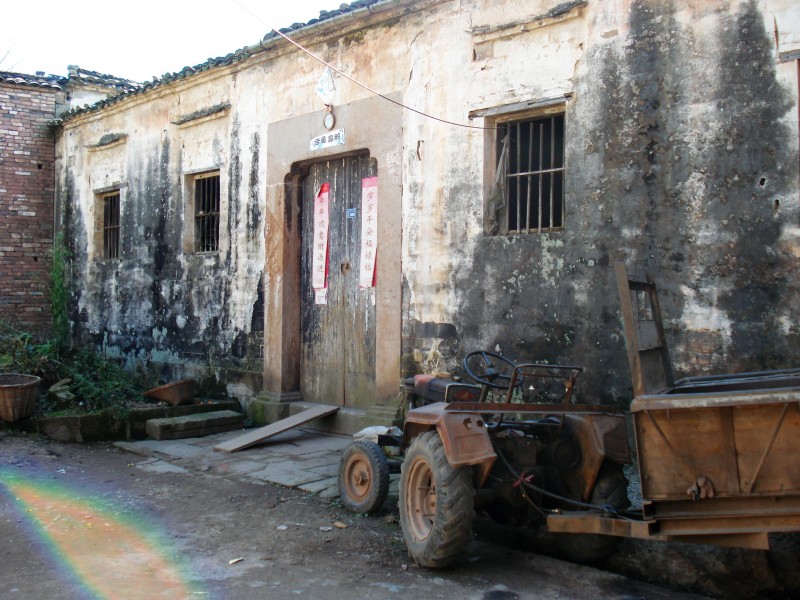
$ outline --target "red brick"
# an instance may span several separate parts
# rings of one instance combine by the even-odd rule
[[[55,158],[54,138],[47,131],[47,122],[54,117],[57,90],[23,88],[17,85],[0,83],[0,179],[3,183],[0,199],[0,215],[3,251],[0,251],[0,288],[3,296],[15,298],[12,304],[0,304],[0,318],[36,334],[47,335],[51,322],[48,291],[49,275],[48,257],[52,247],[54,189],[53,184],[53,169]]]

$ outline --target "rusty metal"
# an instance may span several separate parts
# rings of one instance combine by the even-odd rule
[[[194,399],[195,381],[192,379],[184,379],[178,381],[172,382],[143,392],[143,396],[166,402],[173,405],[180,405],[192,403]]]
[[[739,517],[721,517],[704,515],[695,519],[668,520],[664,519],[659,521],[659,532],[666,535],[680,535],[687,536],[704,534],[705,535],[728,535],[746,533],[773,532],[789,532],[800,531],[800,515],[763,515],[757,519],[747,515]]]
[[[715,531],[710,531],[709,523],[702,523],[689,530],[673,526],[664,527],[659,522],[617,518],[584,511],[573,511],[547,515],[547,528],[550,533],[593,534],[642,539],[665,542],[672,541],[700,544],[711,544],[721,546],[765,550],[769,549],[767,530],[746,532],[731,528],[720,527],[718,522]],[[724,529],[729,533],[722,533]]]
[[[800,437],[800,410],[789,410],[791,405],[797,406],[797,397],[792,404],[784,402],[765,403],[763,394],[749,403],[738,401],[732,405],[710,405],[699,401],[695,407],[685,403],[681,406],[656,410],[638,410],[633,413],[644,497],[653,500],[678,500],[699,476],[704,476],[713,482],[716,495],[725,497],[769,495],[792,493],[800,494],[800,454],[797,450]]]
[[[755,533],[743,533],[719,535],[710,534],[688,535],[684,536],[680,535],[665,535],[656,538],[665,541],[673,541],[685,543],[714,545],[723,547],[742,548],[756,550],[769,550],[768,534],[765,532],[757,532]]]
[[[647,520],[670,520],[691,519],[710,514],[717,517],[750,517],[759,518],[763,516],[776,515],[788,516],[795,515],[800,515],[800,496],[788,494],[784,496],[765,496],[716,497],[705,502],[696,502],[685,497],[680,500],[666,502],[662,501],[652,502],[644,502],[642,509],[643,518]]]
[[[753,490],[754,486],[760,475],[766,459],[772,448],[778,433],[784,421],[789,405],[784,403],[783,409],[774,430],[760,459],[757,467],[746,488],[745,493],[750,494]]]
[[[638,397],[646,394],[659,393],[674,386],[674,382],[655,282],[648,276],[644,281],[629,279],[624,263],[619,263],[615,266],[625,330],[627,352],[631,371],[634,396]],[[650,309],[634,311],[634,298],[638,309],[643,299]]]
[[[616,266],[629,356],[634,382],[635,399],[631,404],[644,502],[642,517],[657,526],[658,535],[670,539],[763,548],[768,532],[800,530],[800,369],[745,373],[686,378],[673,383],[654,281],[648,277],[645,281],[630,280],[623,265]],[[649,300],[645,310],[641,310],[641,294]]]
[[[501,414],[505,413],[536,414],[549,415],[571,413],[622,414],[626,413],[620,408],[605,405],[573,404],[568,405],[547,403],[473,403],[454,402],[447,404],[445,411],[450,412],[478,412],[482,414]]]
[[[420,432],[436,428],[443,441],[448,460],[452,466],[469,465],[475,467],[478,487],[484,484],[498,453],[511,478],[504,481],[510,491],[528,488],[567,507],[581,506],[587,510],[563,512],[525,498],[545,519],[550,533],[583,533],[763,549],[768,547],[768,532],[800,532],[800,369],[687,378],[674,382],[655,283],[649,278],[639,281],[629,279],[624,266],[616,266],[635,396],[630,413],[634,424],[643,499],[642,510],[611,516],[590,505],[599,474],[608,462],[618,465],[630,462],[625,412],[613,407],[570,403],[579,367],[533,363],[513,365],[504,402],[484,402],[491,381],[485,381],[480,395],[475,387],[462,388],[471,401],[461,401],[447,381],[437,383],[436,393],[454,402],[441,402],[410,411],[404,432],[403,447]],[[576,443],[581,452],[579,461],[560,467],[560,494],[533,485],[539,456],[525,457],[525,451],[542,452],[546,459],[561,436]],[[515,392],[525,377],[564,379],[563,403],[514,402]],[[508,463],[505,444],[514,449],[512,437],[499,438],[508,427],[519,428],[517,439],[526,440],[526,427],[535,443],[515,446],[523,456],[517,458],[518,471]],[[489,429],[483,419],[493,419]],[[502,496],[505,487],[494,487]]]
[[[547,515],[547,532],[556,533],[589,534],[595,534],[644,539],[660,539],[656,523],[638,520],[617,518],[586,511],[557,512]]]
[[[512,370],[510,381],[506,396],[506,402],[510,403],[518,381],[522,380],[526,377],[531,377],[555,379],[563,379],[565,388],[562,400],[563,404],[569,404],[574,386],[577,379],[583,369],[579,366],[538,363],[522,363],[515,366]]]
[[[772,390],[746,391],[737,393],[679,394],[666,393],[662,395],[648,395],[635,398],[631,405],[631,412],[636,412],[648,410],[668,410],[732,407],[750,407],[760,405],[794,403],[800,402],[800,380],[797,385],[791,388],[784,388]]]
[[[477,467],[476,480],[478,486],[483,484],[497,457],[481,414],[473,412],[449,413],[446,409],[446,403],[435,403],[415,409],[409,412],[403,434],[403,447],[407,447],[413,438],[425,431],[436,428],[442,440],[448,462],[452,467],[467,466]]]
[[[697,469],[691,465],[671,443],[669,439],[665,435],[652,413],[649,411],[642,411],[649,419],[656,431],[659,437],[664,444],[685,469],[690,478],[697,475]]]

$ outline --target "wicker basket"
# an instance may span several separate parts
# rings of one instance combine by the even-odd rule
[[[12,422],[26,418],[32,415],[35,411],[40,378],[32,375],[12,374],[0,374],[0,419],[8,422]]]

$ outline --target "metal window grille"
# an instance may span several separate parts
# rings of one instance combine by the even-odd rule
[[[505,172],[505,232],[510,233],[528,233],[563,228],[564,205],[564,116],[550,117],[500,124],[498,135],[498,156],[503,156],[502,164],[498,166]],[[506,152],[502,152],[504,144]]]
[[[103,196],[103,256],[107,259],[114,259],[119,258],[120,244],[120,193],[117,192]]]
[[[195,252],[213,252],[219,249],[220,194],[220,178],[219,174],[197,176],[194,180],[195,224]]]

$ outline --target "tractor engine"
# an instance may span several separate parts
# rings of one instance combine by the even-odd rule
[[[478,497],[478,507],[483,509],[495,520],[500,523],[526,526],[537,526],[544,523],[545,515],[542,508],[559,508],[559,502],[552,497],[538,492],[535,488],[563,497],[580,498],[580,490],[576,478],[576,468],[581,464],[581,447],[569,430],[557,417],[548,417],[535,421],[504,421],[489,426],[490,436],[498,457]]]

